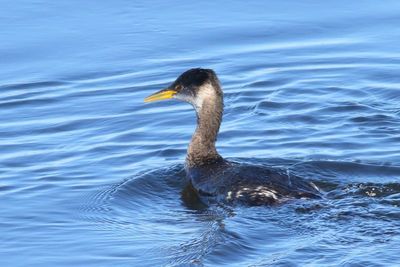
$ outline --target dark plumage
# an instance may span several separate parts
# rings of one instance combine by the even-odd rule
[[[317,186],[296,176],[290,176],[284,172],[262,166],[236,163],[227,161],[220,156],[216,149],[215,144],[222,119],[223,109],[223,93],[218,78],[213,70],[197,68],[188,70],[179,76],[169,87],[154,94],[145,99],[146,102],[171,98],[175,98],[190,103],[196,111],[197,119],[197,127],[188,148],[186,160],[186,172],[190,185],[205,204],[222,202],[227,203],[241,203],[251,205],[266,205],[281,202],[293,198],[312,198],[321,196]]]

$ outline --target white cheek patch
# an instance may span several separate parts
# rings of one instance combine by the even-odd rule
[[[198,114],[202,110],[204,101],[206,100],[210,101],[215,101],[216,97],[215,92],[215,90],[210,83],[206,83],[201,86],[198,90],[198,92],[195,98],[185,95],[177,94],[173,97],[179,100],[187,102],[191,104],[192,104]],[[210,104],[212,105],[215,104],[211,102]]]
[[[196,98],[194,99],[192,103],[197,112],[198,112],[202,109],[204,101],[207,99],[210,100],[215,100],[215,91],[211,84],[210,83],[206,83],[199,88]]]

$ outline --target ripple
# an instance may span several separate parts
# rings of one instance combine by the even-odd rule
[[[399,3],[391,0],[380,6],[366,0],[361,4],[342,1],[333,3],[313,1],[285,3],[281,2],[200,2],[194,10],[189,2],[178,5],[167,3],[97,3],[81,2],[79,8],[67,2],[24,1],[19,5],[1,5],[0,21],[7,26],[2,28],[0,100],[0,188],[2,217],[0,250],[8,255],[0,259],[1,266],[24,265],[41,266],[45,265],[202,266],[238,265],[243,266],[379,265],[392,266],[399,263],[400,148],[399,39]],[[313,181],[326,193],[321,200],[292,202],[278,207],[251,208],[205,207],[184,188],[185,176],[183,166],[187,145],[196,126],[196,117],[190,105],[174,102],[143,103],[143,98],[173,81],[182,71],[194,67],[214,68],[224,89],[225,111],[217,146],[223,156],[245,162],[276,167]]]
[[[321,200],[312,200],[305,202],[294,202],[279,208],[243,208],[227,209],[219,207],[206,208],[202,207],[194,208],[193,203],[186,203],[181,194],[185,183],[183,165],[177,165],[138,174],[120,183],[107,187],[86,199],[82,212],[84,218],[104,231],[117,231],[120,236],[133,235],[136,242],[147,244],[145,253],[153,254],[156,250],[164,256],[157,256],[153,261],[174,264],[225,264],[248,259],[252,254],[258,257],[265,249],[264,238],[258,235],[261,229],[271,228],[266,235],[274,245],[286,235],[301,241],[311,235],[315,246],[323,246],[329,242],[338,243],[354,244],[366,242],[365,237],[357,238],[358,234],[367,235],[371,238],[384,239],[400,233],[397,229],[393,232],[376,227],[368,229],[370,220],[381,223],[398,219],[400,215],[391,209],[399,204],[400,185],[397,181],[400,176],[400,168],[393,166],[380,166],[347,162],[330,162],[318,161],[293,163],[289,161],[278,160],[275,166],[286,167],[291,172],[311,179],[326,192],[325,198]],[[324,229],[332,230],[338,227],[338,221],[354,226],[350,218],[361,223],[354,233],[346,233],[350,238],[340,236],[326,241]],[[305,252],[294,245],[293,250],[289,255]],[[271,165],[271,161],[263,160],[256,163]],[[179,223],[180,229],[170,227]],[[376,184],[377,180],[386,182]],[[371,202],[371,197],[377,201]],[[256,243],[257,238],[262,243]],[[157,230],[162,229],[162,234]]]

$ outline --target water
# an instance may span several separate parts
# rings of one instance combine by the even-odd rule
[[[0,232],[0,260],[1,266],[258,266],[322,266],[331,265],[354,266],[392,266],[399,263],[400,231],[400,75],[400,3],[396,1],[327,2],[315,1],[232,2],[224,1],[206,3],[150,1],[22,1],[1,1],[0,18]],[[280,167],[314,182],[326,193],[322,200],[297,201],[276,207],[203,207],[180,196],[184,185],[183,163],[187,145],[195,126],[194,112],[189,105],[173,101],[143,104],[144,97],[168,84],[186,69],[199,66],[212,68],[218,73],[225,92],[225,112],[217,146],[221,154],[235,160]]]

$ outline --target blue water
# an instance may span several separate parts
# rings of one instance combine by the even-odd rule
[[[400,74],[400,1],[395,1],[216,1],[207,3],[184,1],[0,1],[0,266],[248,266],[393,266],[400,263]],[[278,167],[313,181],[325,192],[321,200],[300,200],[273,207],[201,207],[182,198],[185,177],[183,166],[187,146],[196,123],[193,109],[187,104],[171,101],[144,104],[143,98],[170,83],[182,72],[193,67],[213,68],[219,76],[225,93],[225,112],[217,146],[223,156],[241,161]]]

